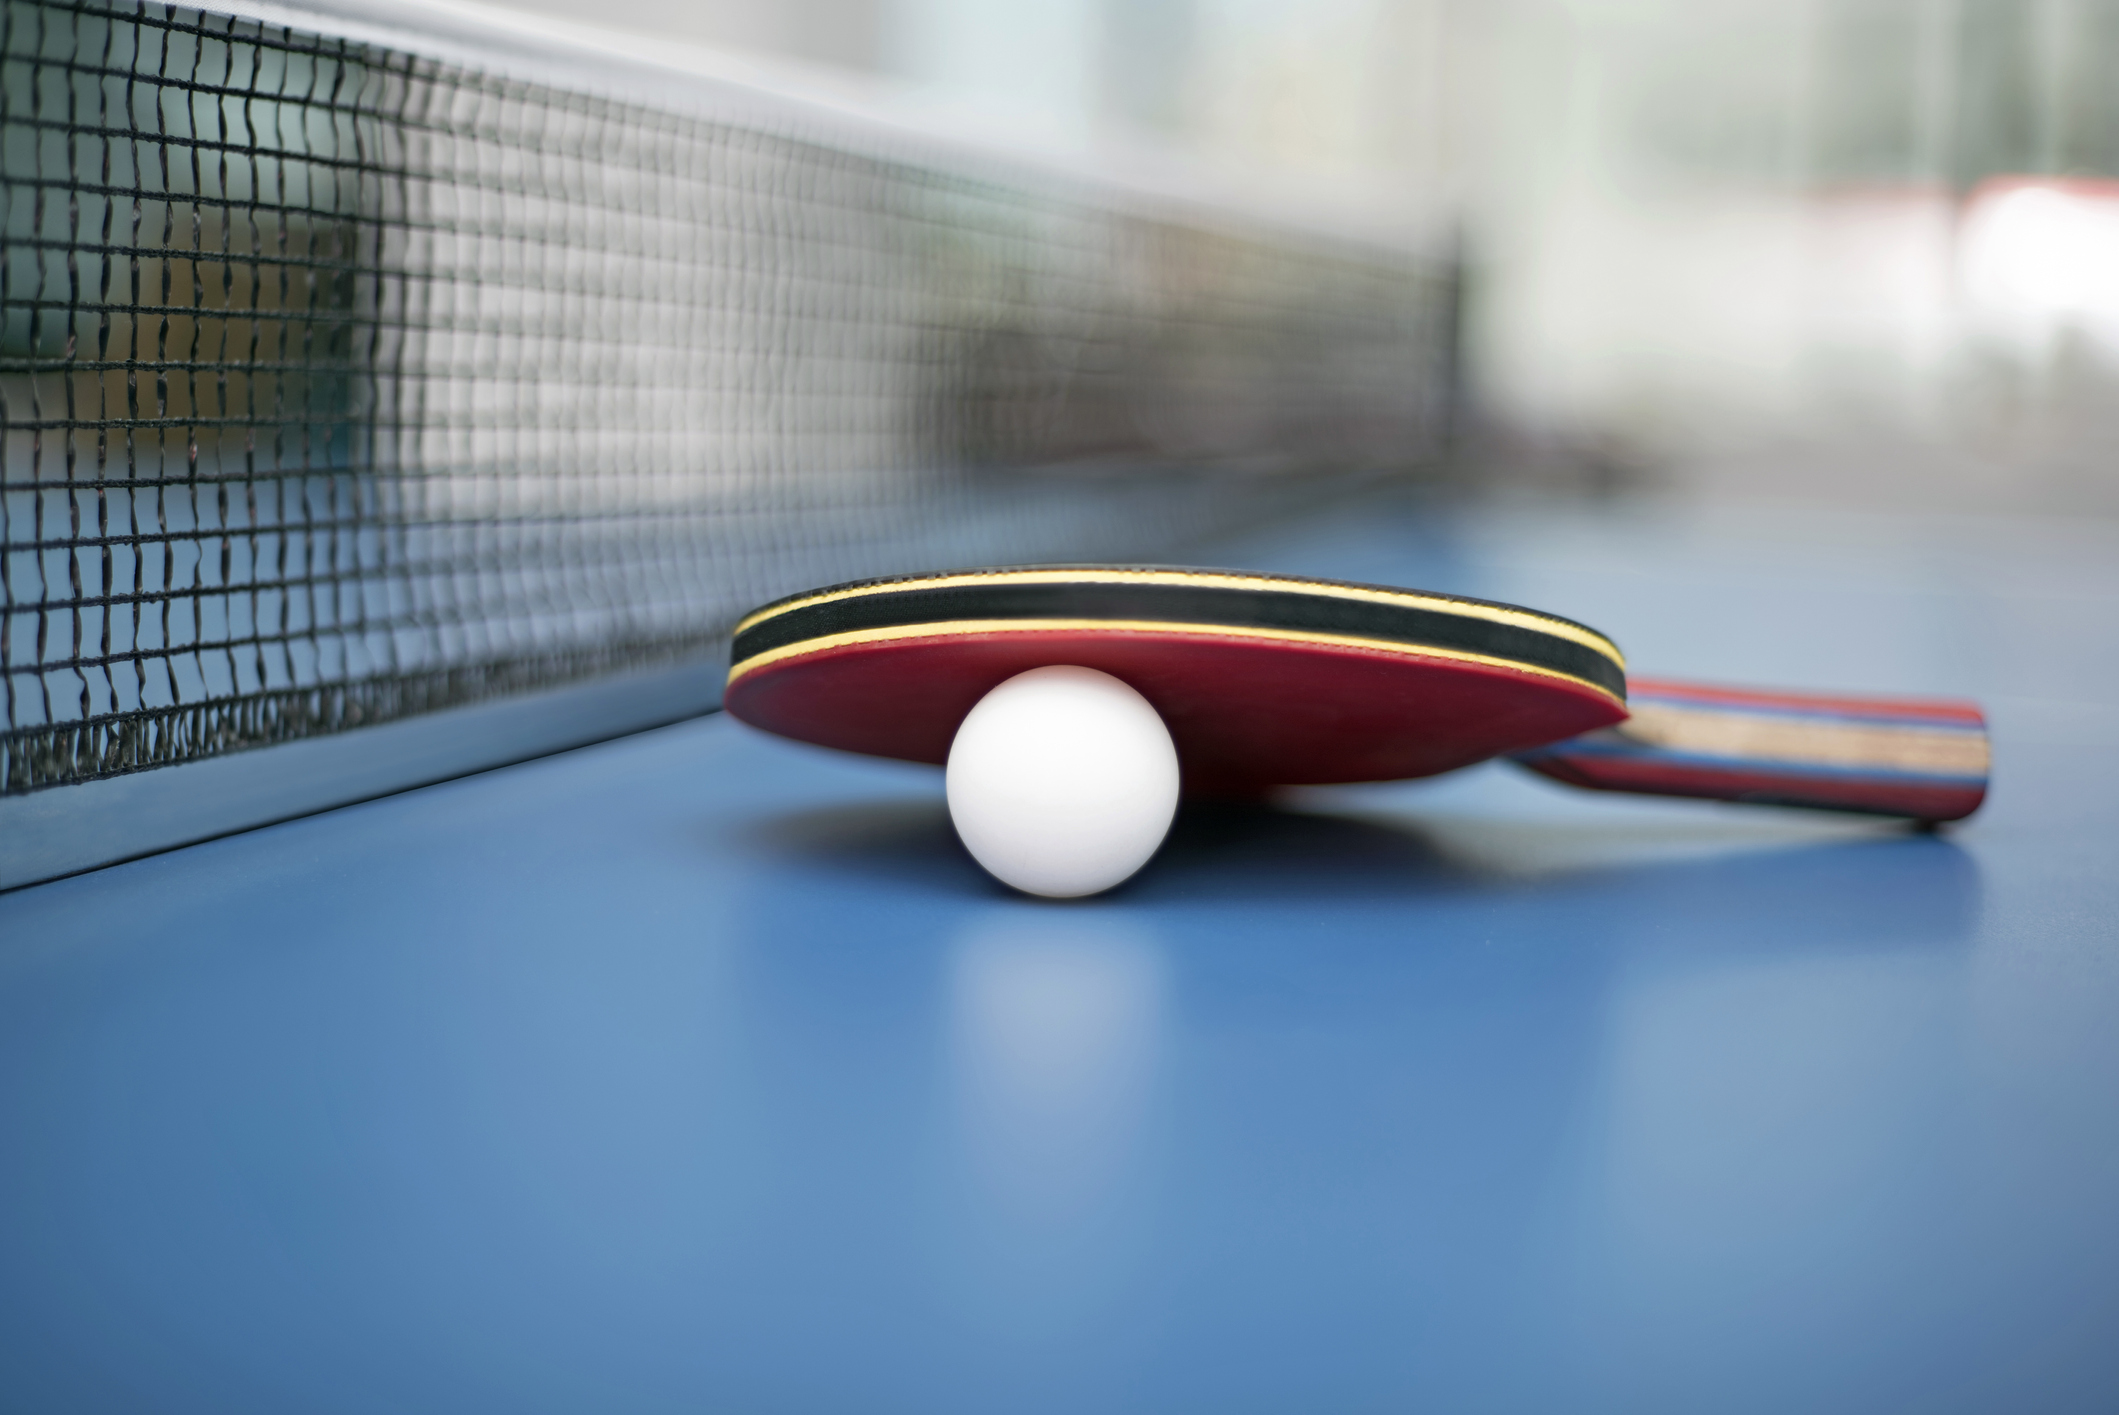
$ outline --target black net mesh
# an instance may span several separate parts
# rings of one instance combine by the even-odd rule
[[[17,794],[711,653],[742,610],[809,583],[948,564],[1149,553],[1213,510],[1201,482],[1236,470],[1373,466],[1413,460],[1431,436],[1445,335],[1440,285],[1409,257],[1212,214],[1174,215],[1083,181],[861,136],[783,108],[741,117],[650,103],[187,9],[6,0],[0,40],[0,441],[4,702],[0,789]]]

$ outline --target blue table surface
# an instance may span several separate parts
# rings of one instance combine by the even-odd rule
[[[1111,896],[1064,906],[1009,896],[954,846],[935,771],[806,750],[712,717],[0,896],[0,1406],[25,1412],[2084,1411],[2119,1410],[2119,542],[2112,527],[1754,511],[1452,512],[1379,500],[1203,553],[1219,562],[1421,585],[1548,607],[1613,633],[1639,670],[1747,683],[1981,696],[1996,726],[1997,783],[1985,813],[1940,836],[1850,818],[1577,794],[1494,765],[1433,782],[1301,792],[1277,808],[1190,812],[1150,871]]]

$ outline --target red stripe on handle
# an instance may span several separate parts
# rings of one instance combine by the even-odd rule
[[[1739,708],[1747,707],[1828,715],[1898,719],[1913,718],[1985,729],[1984,714],[1977,704],[1960,700],[1854,697],[1743,689],[1629,677],[1628,698],[1635,702],[1654,700]]]

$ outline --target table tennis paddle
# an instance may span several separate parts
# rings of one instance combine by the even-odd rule
[[[1627,679],[1623,655],[1605,635],[1569,619],[1502,603],[1378,586],[1262,574],[1154,567],[1039,565],[852,582],[785,598],[753,612],[736,627],[725,708],[741,721],[788,738],[859,753],[941,765],[959,724],[987,692],[1018,673],[1054,664],[1094,668],[1132,685],[1161,715],[1175,743],[1188,795],[1245,795],[1284,785],[1378,781],[1427,776],[1503,756],[1557,781],[1594,789],[1824,808],[1944,822],[1971,814],[1984,797],[1989,753],[1982,713],[1970,703],[1758,692]]]

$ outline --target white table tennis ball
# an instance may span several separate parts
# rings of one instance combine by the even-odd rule
[[[1179,795],[1179,767],[1169,732],[1151,705],[1135,690],[1109,674],[1081,667],[1054,666],[1028,671],[1001,683],[976,704],[955,735],[947,763],[946,794],[955,829],[972,856],[993,876],[1023,892],[1050,897],[1079,897],[1109,889],[1131,876],[1155,853],[1170,827]]]

